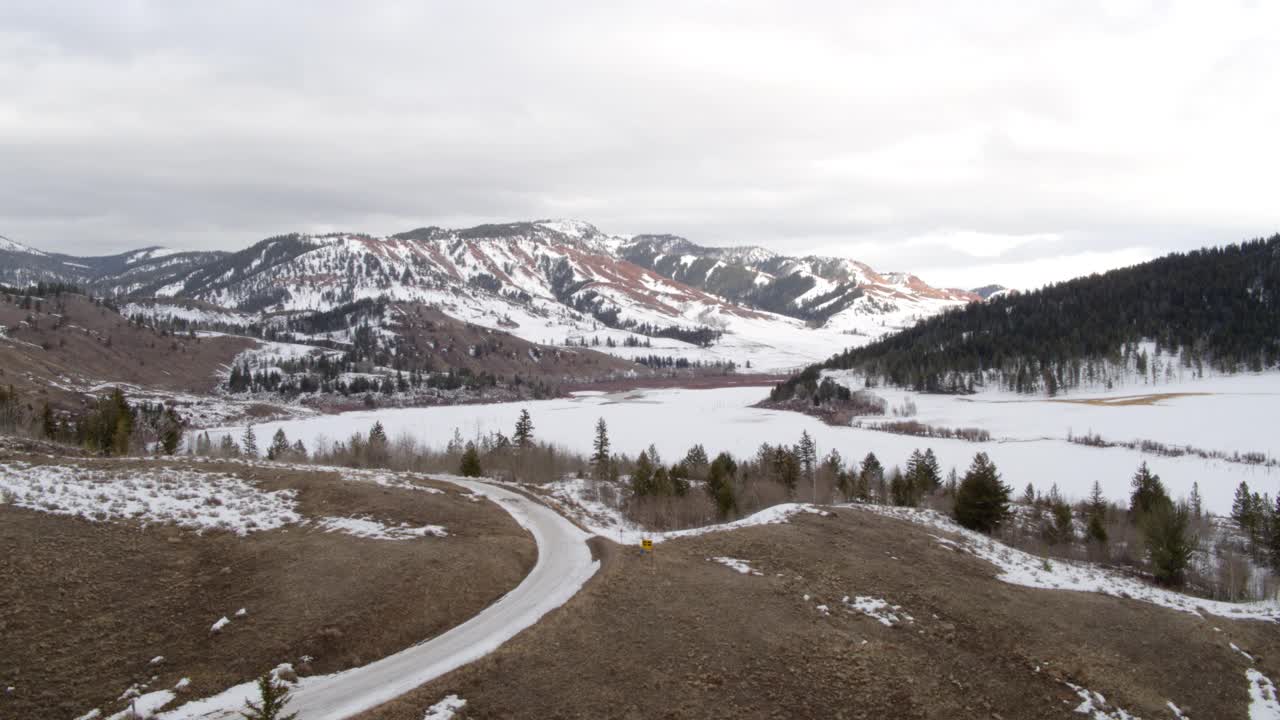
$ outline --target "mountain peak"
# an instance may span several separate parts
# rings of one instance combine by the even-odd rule
[[[0,251],[20,253],[28,254],[38,256],[45,256],[46,254],[10,239],[4,236],[0,235]]]

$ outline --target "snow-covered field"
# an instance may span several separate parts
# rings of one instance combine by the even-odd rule
[[[248,482],[227,474],[203,472],[160,466],[154,468],[104,469],[71,465],[39,465],[18,461],[0,463],[0,503],[60,515],[71,515],[95,522],[133,521],[143,524],[171,524],[198,531],[227,531],[242,535],[294,525],[311,525],[322,532],[339,532],[362,538],[393,541],[449,536],[444,527],[433,525],[415,527],[402,524],[389,525],[369,517],[338,517],[306,518],[297,511],[296,494],[293,490],[265,491]],[[343,474],[388,486],[401,485],[437,494],[441,491],[391,479],[380,473],[353,474],[347,471]]]
[[[517,403],[378,410],[260,424],[257,436],[268,437],[282,427],[291,441],[343,440],[381,420],[390,436],[408,434],[429,445],[444,447],[457,428],[467,438],[497,431],[510,435],[522,407],[531,412],[537,438],[589,454],[596,419],[606,419],[614,451],[635,455],[653,443],[668,462],[678,459],[695,443],[702,443],[710,454],[725,450],[739,456],[753,455],[761,443],[796,442],[803,430],[815,438],[821,456],[834,448],[849,462],[874,451],[885,465],[903,464],[914,449],[932,446],[944,471],[954,466],[962,474],[976,452],[987,452],[1009,484],[1020,491],[1028,482],[1045,492],[1055,483],[1067,498],[1083,499],[1096,479],[1109,499],[1127,500],[1132,473],[1145,459],[1175,497],[1187,495],[1197,481],[1207,510],[1227,514],[1236,486],[1244,480],[1256,491],[1280,495],[1280,469],[1187,456],[1169,457],[1122,448],[1096,448],[1066,442],[1067,435],[1095,432],[1110,440],[1148,439],[1170,444],[1187,443],[1206,450],[1257,451],[1280,457],[1280,436],[1271,420],[1280,386],[1280,374],[1218,378],[1154,388],[1156,392],[1206,392],[1212,395],[1170,398],[1151,405],[1103,406],[1020,399],[993,393],[968,397],[911,395],[919,410],[913,419],[949,427],[978,426],[991,430],[993,441],[980,443],[899,435],[859,428],[829,426],[810,416],[750,407],[767,395],[768,389],[748,387],[702,390],[673,389],[578,393],[573,398]],[[893,408],[907,395],[900,391],[884,391]],[[1132,386],[1110,392],[1111,397],[1139,394]],[[242,427],[210,432],[216,442],[221,431],[240,437]]]

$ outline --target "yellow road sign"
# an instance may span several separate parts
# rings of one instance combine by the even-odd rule
[[[653,546],[653,541],[648,538],[644,538],[641,542],[641,546],[644,552],[652,552]]]

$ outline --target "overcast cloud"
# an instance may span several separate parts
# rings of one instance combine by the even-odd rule
[[[342,229],[389,233],[429,224],[449,226],[544,217],[575,217],[616,233],[673,232],[705,244],[759,244],[784,252],[818,252],[856,257],[884,270],[912,270],[934,284],[970,286],[994,282],[1023,287],[1147,259],[1164,252],[1261,236],[1280,230],[1275,171],[1280,165],[1280,2],[1230,2],[722,2],[191,2],[6,0],[0,7],[0,233],[43,249],[95,255],[146,245],[234,249],[279,232]]]

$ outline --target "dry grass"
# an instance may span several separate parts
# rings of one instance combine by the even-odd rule
[[[1047,402],[1078,404],[1106,407],[1145,406],[1154,405],[1163,400],[1170,400],[1184,397],[1213,395],[1215,393],[1199,392],[1172,392],[1170,393],[1157,393],[1116,397],[1111,398],[1073,399],[1052,399]]]

